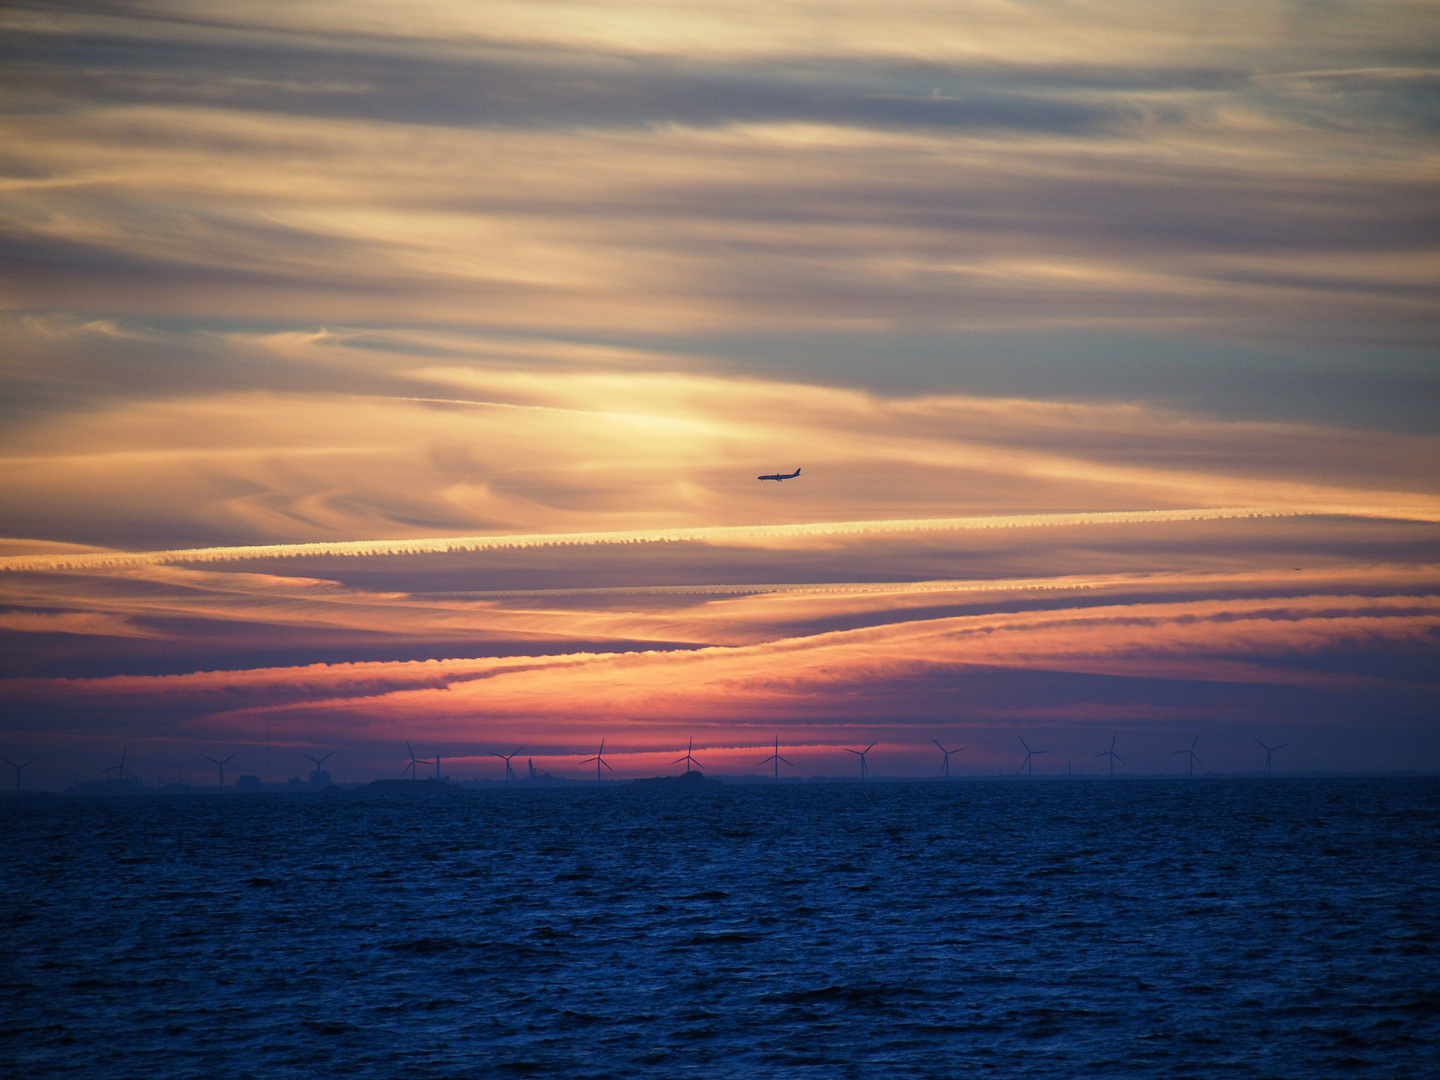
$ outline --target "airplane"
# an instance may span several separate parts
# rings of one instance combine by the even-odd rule
[[[786,474],[770,474],[757,477],[758,480],[763,481],[772,480],[777,482],[795,478],[800,476],[801,470],[798,466],[794,473]]]

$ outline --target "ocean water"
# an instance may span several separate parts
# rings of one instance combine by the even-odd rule
[[[0,1072],[9,1077],[707,1077],[1192,1076],[1199,1077],[1440,1076],[1440,781],[1429,779],[1279,779],[1269,780],[987,782],[599,787],[481,792],[7,800],[0,808]]]

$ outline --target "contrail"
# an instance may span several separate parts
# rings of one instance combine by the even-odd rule
[[[691,542],[741,546],[815,537],[1016,528],[1187,522],[1224,519],[1298,516],[1319,511],[1285,507],[1226,507],[1213,508],[819,522],[791,524],[723,526],[571,533],[543,533],[463,536],[216,547],[133,552],[115,551],[29,555],[0,558],[0,571],[63,571],[145,565],[198,563],[322,556],[351,557],[468,552],[507,549],[675,542]]]

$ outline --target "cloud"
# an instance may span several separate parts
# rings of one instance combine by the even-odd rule
[[[464,536],[368,541],[346,541],[280,545],[260,545],[147,552],[99,552],[13,556],[0,560],[0,571],[63,570],[173,563],[189,564],[313,556],[342,556],[411,555],[513,548],[684,542],[774,545],[788,541],[837,536],[1061,526],[1192,521],[1273,516],[1294,512],[1275,508],[1229,507],[1199,510],[1099,512],[1068,514],[896,520],[867,520],[778,525],[720,526],[613,532]]]
[[[12,301],[26,307],[220,319],[385,320],[589,333],[966,328],[1000,324],[1094,325],[1302,341],[1318,322],[1393,343],[1433,342],[1435,272],[1431,96],[1423,11],[1405,9],[1380,31],[1370,9],[1345,3],[1306,13],[1230,11],[1219,26],[1197,6],[1068,6],[1039,14],[1010,6],[956,13],[921,3],[907,15],[784,7],[766,14],[591,5],[491,8],[478,23],[458,5],[435,5],[401,25],[377,8],[343,22],[372,29],[335,35],[324,4],[214,8],[20,6],[9,13],[13,107],[0,121],[7,150],[0,213]]]
[[[298,342],[284,335],[270,350],[251,340],[237,356],[311,367],[311,377],[344,381],[343,362],[354,354],[361,376],[411,393],[216,393],[98,404],[84,412],[35,417],[0,437],[7,533],[154,551],[153,536],[196,538],[188,547],[244,546],[254,551],[160,556],[168,561],[337,552],[428,551],[625,540],[724,542],[753,526],[750,544],[801,535],[1120,521],[1131,511],[1143,515],[1330,514],[1432,522],[1440,509],[1429,468],[1433,438],[1341,432],[1319,426],[1225,423],[1139,405],[1082,405],[944,395],[891,397],[820,385],[722,377],[697,371],[595,370],[560,355],[550,363],[481,360],[464,366],[417,366],[332,342]],[[753,477],[781,466],[807,469],[799,483],[763,486]]]
[[[8,733],[78,745],[93,734],[252,742],[261,722],[378,748],[404,725],[471,744],[481,728],[581,746],[601,718],[632,752],[656,752],[686,724],[725,748],[789,718],[812,744],[878,725],[896,754],[959,715],[1012,742],[1007,724],[1302,724],[1424,733],[1435,647],[1437,230],[1435,10],[1411,4],[1067,4],[680,3],[634,0],[409,4],[32,0],[0,11],[0,335],[0,686]],[[802,482],[762,486],[755,475],[798,466]]]
[[[54,612],[9,610],[0,612],[0,631],[17,631],[29,634],[81,634],[108,637],[157,637],[161,635],[136,626],[121,617],[105,612]]]
[[[352,664],[91,680],[8,680],[0,691],[12,704],[37,701],[74,711],[88,702],[125,710],[127,698],[166,714],[178,711],[200,730],[238,740],[262,718],[283,732],[324,732],[362,739],[382,738],[397,725],[432,738],[523,737],[548,742],[572,740],[598,723],[621,723],[634,739],[670,739],[687,724],[814,726],[821,733],[855,721],[933,723],[954,710],[947,696],[907,692],[897,715],[893,704],[902,687],[924,688],[939,674],[962,686],[969,670],[1011,669],[1190,683],[1279,685],[1316,690],[1361,690],[1388,682],[1344,669],[1315,670],[1303,658],[1398,644],[1422,656],[1434,649],[1440,630],[1440,601],[1433,595],[1261,597],[1068,606],[1062,597],[1041,609],[915,619],[744,645],[681,651],[458,659],[435,662]],[[784,596],[745,600],[745,604],[786,603]],[[978,720],[987,710],[971,705],[966,714]]]

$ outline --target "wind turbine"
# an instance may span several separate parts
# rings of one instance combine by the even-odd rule
[[[1195,747],[1198,742],[1198,732],[1189,748],[1173,751],[1171,755],[1178,754],[1183,754],[1187,755],[1188,767],[1188,775],[1194,777],[1194,767],[1197,762],[1203,765],[1195,751]]]
[[[936,740],[932,738],[932,742],[941,750],[944,756],[942,766],[942,774],[947,780],[950,776],[949,758],[952,754],[962,752],[965,748],[964,747],[953,750],[948,750]]]
[[[34,764],[37,759],[33,759],[19,764],[11,761],[7,758],[0,758],[0,760],[11,766],[15,770],[16,780],[16,794],[20,793],[21,789],[21,770],[29,765]]]
[[[406,745],[409,756],[409,764],[401,771],[402,778],[406,771],[409,771],[411,780],[414,781],[418,779],[417,773],[419,765],[428,765],[433,763],[426,759],[417,759],[414,754],[411,745],[407,741]]]
[[[202,755],[209,761],[216,765],[219,771],[219,785],[222,790],[224,787],[224,766],[238,754],[238,752],[231,752],[233,753],[222,760],[211,757],[207,755]]]
[[[1095,755],[1096,758],[1109,758],[1109,774],[1113,779],[1114,773],[1114,763],[1119,760],[1121,764],[1125,764],[1123,760],[1114,750],[1115,744],[1118,737],[1118,732],[1112,733],[1112,740],[1108,750]]]
[[[855,755],[859,758],[860,777],[862,780],[868,777],[868,769],[866,756],[876,743],[873,742],[863,750],[856,750],[849,748],[841,748],[846,751]]]
[[[1020,740],[1025,750],[1025,756],[1019,771],[1025,771],[1028,775],[1033,776],[1033,756],[1049,753],[1049,750],[1032,750],[1022,737],[1017,736]]]
[[[693,736],[689,741],[686,754],[672,762],[672,764],[683,762],[687,763],[687,773],[691,771],[703,771],[703,765],[693,758]]]
[[[494,751],[490,752],[491,756],[495,756],[502,759],[505,763],[505,781],[518,780],[518,776],[515,772],[511,764],[511,760],[525,748],[523,746],[507,756]]]
[[[117,777],[119,782],[123,783],[127,780],[133,780],[138,782],[139,778],[132,772],[126,768],[125,763],[126,757],[128,753],[128,743],[122,750],[122,755],[119,763],[102,771],[102,775],[110,773],[117,773]]]
[[[120,749],[120,765],[113,765],[101,772],[115,772],[120,773],[120,779],[124,780],[129,779],[134,780],[141,779],[125,767],[125,755],[130,752],[130,746],[127,744]]]
[[[1289,745],[1287,744],[1279,744],[1272,747],[1262,742],[1257,737],[1254,741],[1265,749],[1265,771],[1267,775],[1272,773],[1272,753],[1277,750]]]
[[[337,751],[332,751],[318,758],[303,753],[301,754],[313,763],[314,769],[311,775],[311,781],[318,783],[320,779],[323,763]]]
[[[778,752],[778,735],[775,741],[775,748],[774,753],[759,763],[761,765],[774,761],[774,777],[778,782],[778,770],[779,764],[783,762],[793,768],[794,764],[782,756]]]
[[[597,780],[598,784],[602,779],[601,767],[608,769],[612,772],[616,771],[603,759],[604,739],[603,737],[597,755],[591,758],[584,759],[579,763],[586,764],[592,762],[596,762]]]

